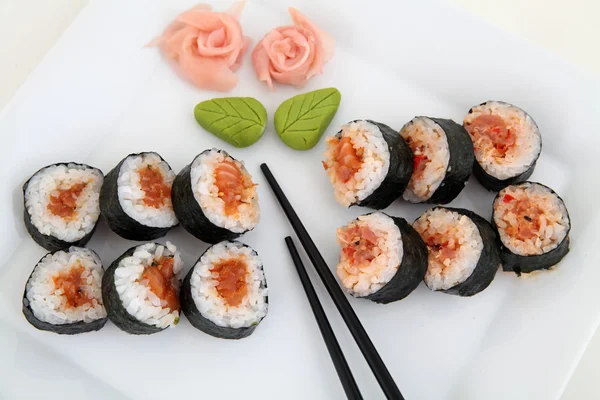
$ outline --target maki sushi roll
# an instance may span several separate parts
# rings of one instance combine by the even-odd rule
[[[83,164],[71,163],[60,163],[45,167],[36,172],[23,186],[24,204],[24,222],[29,233],[39,245],[51,251],[67,249],[71,246],[83,246],[90,240],[95,230],[100,215],[99,196],[104,177],[100,170]]]
[[[113,262],[104,275],[102,282],[102,294],[109,318],[116,326],[125,332],[138,335],[157,333],[178,323],[180,315],[179,291],[180,283],[180,275],[183,264],[180,255],[175,246],[168,241],[165,245],[154,243],[148,243],[131,248]]]
[[[571,226],[568,211],[562,199],[551,189],[541,184],[532,182],[525,182],[508,186],[499,192],[493,203],[493,210],[492,221],[498,231],[501,242],[501,252],[504,271],[513,271],[518,274],[531,272],[536,270],[549,268],[558,263],[569,251],[570,240],[569,233]]]
[[[26,284],[22,302],[22,310],[27,321],[37,329],[68,335],[100,330],[108,320],[101,293],[101,286],[103,271],[101,260],[96,253],[89,249],[74,246],[65,251],[61,250],[45,255],[36,265]]]
[[[194,236],[205,242],[214,244],[224,240],[231,240],[255,228],[259,221],[260,212],[256,187],[251,176],[242,163],[232,157],[224,150],[209,149],[200,154],[176,176],[173,186],[173,205],[176,214],[183,227]]]
[[[266,280],[263,270],[262,262],[255,250],[248,246],[236,241],[225,241],[209,247],[188,273],[184,280],[181,292],[181,300],[182,310],[191,324],[198,329],[215,337],[229,339],[240,339],[251,335],[258,325],[266,315],[268,310],[268,301]]]
[[[491,191],[498,191],[509,185],[527,180],[532,174],[542,149],[542,141],[540,132],[536,123],[525,111],[513,105],[498,101],[489,101],[470,109],[464,120],[464,126],[471,137],[473,143],[476,161],[473,171],[474,175],[483,186]]]
[[[336,200],[346,208],[355,205],[378,209],[384,209],[401,196],[408,184],[413,170],[413,163],[412,152],[402,137],[395,131],[386,125],[369,120],[357,120],[344,125],[337,135],[327,138],[326,144],[327,148],[323,165],[331,182]]]
[[[171,188],[176,175],[165,160],[158,154],[154,152],[145,152],[136,154],[131,154],[126,157],[112,170],[107,174],[100,196],[100,206],[102,214],[111,230],[126,239],[142,241],[151,240],[165,236],[168,231],[178,224],[173,208],[171,198]]]
[[[427,249],[419,235],[404,219],[390,216],[381,212],[377,212],[360,216],[355,220],[337,230],[337,239],[341,249],[339,262],[337,266],[337,273],[343,288],[352,296],[369,299],[378,303],[387,303],[402,299],[407,296],[423,281],[427,268]]]
[[[400,134],[405,140],[413,152],[413,172],[409,184],[403,194],[404,199],[413,203],[422,203],[445,204],[455,199],[465,186],[470,176],[473,167],[474,159],[473,145],[468,134],[462,126],[449,119],[444,119],[424,117],[416,117],[401,128]]]
[[[500,253],[496,234],[489,222],[469,210],[454,208],[435,207],[427,211],[413,223],[414,229],[420,234],[428,249],[428,267],[425,276],[425,284],[432,290],[462,296],[472,296],[486,289],[494,278],[501,263]]]

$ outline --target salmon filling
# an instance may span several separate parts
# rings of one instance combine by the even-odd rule
[[[329,163],[322,162],[325,170],[332,168],[338,180],[346,184],[360,169],[362,165],[362,161],[363,149],[354,149],[351,139],[347,137],[342,137],[340,138],[334,137],[327,143],[334,148],[331,151],[331,162]]]
[[[339,262],[337,266],[337,273],[345,289],[354,295],[365,296],[374,293],[386,284],[395,274],[401,262],[402,254],[402,244],[400,231],[391,218],[383,213],[373,213],[357,217],[358,219],[337,230],[337,240],[341,249]]]
[[[559,198],[548,189],[538,184],[526,183],[519,185],[509,186],[500,192],[494,206],[494,221],[499,231],[503,244],[516,254],[527,255],[537,255],[542,254],[556,247],[565,237],[569,228],[569,223],[565,206]]]
[[[179,311],[180,307],[179,298],[176,289],[173,284],[174,272],[173,274],[174,262],[174,258],[171,256],[165,257],[155,258],[151,265],[146,267],[141,277],[141,281],[147,281],[147,284],[152,292],[161,300],[161,305],[168,308],[172,311]]]
[[[244,298],[247,294],[248,290],[246,282],[246,277],[248,270],[246,262],[240,258],[235,259],[228,259],[215,264],[210,272],[217,275],[216,278],[217,283],[216,288],[218,293],[225,301],[228,306],[235,307],[239,306]]]
[[[230,216],[235,215],[239,212],[240,205],[245,203],[249,204],[253,197],[254,192],[252,189],[256,186],[248,176],[242,172],[239,166],[233,160],[225,159],[218,164],[215,168],[214,173],[215,184],[218,189],[218,196],[225,204],[224,210],[226,215]]]
[[[478,150],[479,148],[487,150],[488,157],[496,159],[505,158],[506,154],[516,143],[516,136],[507,125],[503,118],[497,115],[490,115],[484,114],[479,116],[472,121],[466,124],[466,128],[475,144],[473,149]]]
[[[91,305],[92,301],[84,287],[88,284],[82,274],[87,270],[79,263],[67,271],[60,272],[60,273],[52,278],[55,286],[55,292],[59,290],[66,301],[65,308],[74,308],[82,306],[86,304]]]
[[[460,249],[460,245],[457,239],[458,233],[456,229],[451,228],[445,231],[446,232],[430,234],[427,230],[423,233],[422,238],[428,248],[429,262],[439,269],[442,274],[449,268],[456,257]]]
[[[374,232],[369,227],[365,226],[360,227],[355,225],[345,229],[341,229],[338,233],[338,238],[342,246],[342,261],[348,262],[345,270],[350,274],[357,274],[362,270],[368,267],[371,261],[381,254],[381,249],[377,246],[378,238]]]
[[[165,180],[163,175],[159,168],[158,168],[149,164],[145,167],[141,168],[137,171],[139,175],[141,188],[144,192],[143,203],[148,206],[156,208],[160,208],[165,204],[169,204],[171,195],[171,187],[165,184]]]
[[[47,206],[48,209],[52,214],[57,216],[66,220],[71,220],[77,216],[77,201],[82,192],[87,185],[86,181],[81,183],[73,184],[69,188],[63,189],[58,189],[50,195],[49,202]]]

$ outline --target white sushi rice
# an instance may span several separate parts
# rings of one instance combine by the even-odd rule
[[[53,254],[46,255],[36,266],[26,285],[26,298],[33,313],[38,320],[56,325],[60,325],[81,322],[88,323],[98,319],[105,318],[107,314],[102,302],[101,285],[103,271],[101,261],[95,253],[85,248],[72,247],[67,251],[58,251]],[[80,266],[84,268],[82,276],[86,283],[80,288],[90,300],[90,304],[86,304],[76,307],[66,307],[66,299],[63,289],[55,285],[54,278],[67,273],[73,268]]]
[[[525,112],[519,108],[510,104],[496,101],[491,101],[472,108],[472,112],[466,115],[464,119],[464,126],[473,141],[475,157],[477,161],[486,173],[501,180],[516,176],[528,170],[537,159],[541,151],[542,141],[538,127],[532,118]],[[515,144],[508,149],[504,157],[500,157],[496,154],[490,141],[486,138],[473,136],[470,124],[480,115],[496,115],[502,118],[506,124],[506,128],[517,138]]]
[[[499,192],[498,196],[494,203],[494,222],[497,226],[501,241],[512,253],[526,256],[544,254],[556,248],[566,237],[570,228],[570,223],[567,210],[562,200],[548,188],[536,183],[527,182],[519,185],[509,186]],[[536,219],[531,225],[524,220],[524,215],[515,212],[515,206],[526,201],[526,209],[535,209],[539,214],[536,218],[534,213],[528,215]],[[518,231],[521,224],[525,224],[533,229],[531,238],[519,238],[514,233],[510,235],[509,231]],[[503,201],[506,195],[512,196],[515,200]]]
[[[99,201],[99,194],[104,178],[100,171],[80,164],[70,163],[66,165],[52,165],[37,172],[29,181],[25,193],[25,206],[31,218],[31,222],[38,231],[45,235],[52,236],[67,242],[73,242],[81,239],[93,230],[100,214]],[[77,198],[76,217],[66,219],[53,214],[48,208],[50,197],[59,195],[58,189],[68,189],[72,186],[83,182],[88,183]]]
[[[229,230],[236,233],[242,233],[252,229],[259,223],[260,215],[260,211],[258,201],[258,196],[255,186],[246,190],[248,201],[239,205],[237,214],[229,215],[225,214],[225,202],[219,196],[219,189],[216,184],[215,177],[215,169],[219,163],[228,160],[234,162],[247,177],[251,181],[251,176],[241,162],[232,159],[226,152],[215,149],[212,149],[201,154],[193,161],[190,173],[192,189],[195,199],[200,205],[204,213],[211,223],[215,225]]]
[[[365,199],[377,189],[386,177],[390,167],[390,156],[387,144],[379,127],[365,120],[359,120],[343,125],[340,133],[336,136],[327,138],[327,150],[324,155],[325,159],[324,164],[327,168],[327,173],[334,189],[334,196],[339,203],[346,207]],[[333,156],[338,142],[341,137],[347,137],[351,140],[354,149],[362,151],[362,164],[359,170],[346,182],[339,180],[336,174],[336,161]]]
[[[260,258],[251,248],[238,242],[221,242],[209,248],[194,267],[190,280],[191,294],[195,304],[203,317],[221,327],[241,328],[249,327],[258,323],[266,316],[268,310],[266,282]],[[228,305],[217,291],[218,275],[212,272],[214,265],[226,260],[240,258],[246,261],[247,268],[246,280],[247,292],[240,305],[233,307]]]
[[[138,155],[130,155],[123,162],[119,171],[118,184],[118,197],[121,206],[128,216],[145,226],[163,228],[175,226],[178,222],[173,209],[170,197],[164,199],[162,206],[158,208],[144,204],[145,192],[141,188],[139,170],[149,166],[159,169],[163,177],[165,185],[171,187],[176,175],[170,168],[166,162],[162,160],[158,154],[149,152]]]
[[[435,208],[427,211],[413,223],[413,227],[421,236],[428,246],[428,269],[425,276],[425,281],[428,287],[433,290],[447,290],[467,280],[473,272],[481,256],[483,249],[483,241],[476,225],[471,219],[454,211],[442,208]],[[455,246],[456,252],[452,259],[440,257],[441,253],[434,251],[428,242],[429,237],[440,238],[451,246]]]
[[[401,129],[400,134],[407,142],[413,153],[413,157],[425,156],[428,161],[422,161],[425,165],[424,169],[413,172],[407,188],[403,194],[403,198],[408,201],[415,203],[423,202],[429,199],[438,188],[444,179],[449,164],[450,156],[446,134],[442,128],[430,118],[424,117],[416,117],[408,123]]]
[[[403,255],[403,246],[401,233],[392,218],[381,212],[374,213],[360,216],[349,224],[338,229],[337,233],[338,243],[341,247],[340,260],[337,266],[337,274],[345,290],[355,296],[367,296],[376,292],[388,283],[395,275],[402,261]],[[349,243],[345,243],[343,232],[355,226],[362,227],[367,227],[379,238],[373,252],[377,253],[376,257],[365,266],[358,266],[346,256],[343,250]]]
[[[165,246],[154,243],[148,243],[137,247],[132,255],[121,260],[114,272],[114,281],[115,287],[123,306],[127,312],[141,322],[160,328],[172,327],[178,323],[180,314],[178,310],[171,310],[166,303],[152,292],[146,281],[142,279],[145,268],[151,266],[153,261],[162,257],[173,256],[174,260],[172,283],[178,291],[180,284],[180,280],[183,263],[179,253],[174,245],[167,241]]]

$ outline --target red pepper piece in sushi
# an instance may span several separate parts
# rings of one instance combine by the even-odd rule
[[[503,200],[506,203],[508,203],[515,199],[514,197],[509,194],[505,194]]]

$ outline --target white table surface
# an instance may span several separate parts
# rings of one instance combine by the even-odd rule
[[[557,56],[579,67],[582,72],[600,77],[600,56],[597,41],[600,36],[600,2],[596,0],[514,0],[447,0],[452,4],[485,20],[499,28],[546,49]],[[0,86],[0,112],[72,21],[85,6],[89,0],[0,0]],[[598,331],[591,341],[562,397],[563,400],[600,399],[600,388],[594,378],[598,376],[596,367],[600,357],[600,334]],[[0,137],[5,138],[11,132],[0,132]]]

